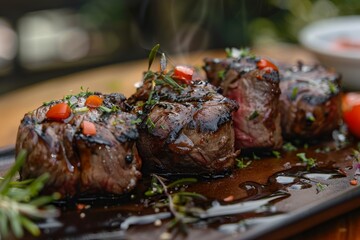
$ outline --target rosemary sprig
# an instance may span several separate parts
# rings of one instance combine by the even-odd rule
[[[167,207],[174,218],[169,222],[168,229],[170,233],[177,231],[173,234],[181,233],[187,236],[187,224],[195,222],[199,220],[199,213],[203,212],[203,209],[196,207],[194,203],[195,199],[206,200],[206,197],[200,194],[192,192],[183,191],[181,188],[180,191],[174,192],[171,190],[183,185],[197,182],[197,179],[193,178],[184,178],[171,183],[167,185],[165,184],[164,179],[154,174],[152,176],[151,188],[144,194],[147,196],[163,195],[166,198],[165,201],[160,201],[156,206]]]
[[[24,236],[24,230],[26,230],[35,236],[40,236],[40,230],[36,224],[30,219],[37,218],[52,218],[59,215],[59,211],[51,206],[44,206],[47,204],[59,198],[60,196],[57,192],[49,196],[38,196],[46,181],[50,177],[47,173],[42,175],[36,179],[14,182],[13,180],[16,174],[26,159],[26,151],[22,150],[19,153],[14,164],[0,181],[0,236],[5,238],[11,231],[15,237],[20,238]]]
[[[154,103],[153,98],[155,87],[159,85],[167,84],[173,88],[179,90],[183,90],[184,88],[180,85],[172,78],[171,73],[173,72],[166,73],[167,60],[165,55],[163,52],[161,55],[160,63],[160,67],[161,71],[159,72],[154,72],[150,70],[153,62],[154,61],[161,45],[157,44],[151,49],[150,53],[148,59],[149,59],[147,72],[145,72],[144,77],[144,81],[151,78],[151,88],[148,99],[145,104],[151,105]]]

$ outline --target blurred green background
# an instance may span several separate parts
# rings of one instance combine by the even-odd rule
[[[317,20],[343,15],[356,15],[360,13],[360,0],[354,0],[196,0],[69,0],[39,0],[27,1],[19,0],[5,1],[1,0],[0,17],[0,94],[50,78],[104,65],[146,57],[150,48],[156,43],[160,43],[163,51],[169,54],[180,54],[207,49],[268,45],[281,42],[296,43],[299,31],[306,25]]]

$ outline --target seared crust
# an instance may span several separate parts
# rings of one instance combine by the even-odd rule
[[[103,106],[113,111],[107,113],[98,108],[93,109],[80,113],[73,112],[71,116],[63,121],[51,121],[46,119],[46,113],[51,106],[64,100],[55,101],[47,106],[42,106],[32,112],[25,115],[19,127],[16,148],[17,153],[20,149],[26,149],[28,153],[26,161],[20,172],[21,179],[34,178],[46,172],[51,174],[47,186],[48,190],[61,192],[64,196],[72,196],[83,193],[107,193],[122,194],[134,188],[136,183],[141,176],[140,172],[141,162],[135,148],[135,141],[138,136],[136,126],[133,122],[137,117],[124,111],[126,106],[124,102],[125,98],[122,94],[103,95],[95,93],[103,98]],[[84,119],[91,122],[96,126],[96,135],[90,136],[84,135],[81,130],[81,124]],[[73,101],[72,108],[75,109],[84,107],[86,95],[69,98],[65,101]]]
[[[208,58],[204,60],[205,64],[204,68],[210,83],[221,88],[224,96],[236,101],[239,105],[239,109],[233,114],[235,133],[235,141],[237,149],[260,148],[280,148],[282,144],[282,140],[280,122],[280,113],[278,107],[280,93],[279,82],[279,72],[275,69],[260,69],[256,66],[260,59],[253,57],[240,57],[238,58],[212,59]]]
[[[186,174],[212,174],[222,172],[233,168],[235,162],[235,158],[238,153],[234,149],[234,133],[231,113],[237,109],[238,105],[233,101],[217,93],[217,89],[209,83],[201,81],[194,81],[192,84],[184,86],[184,90],[178,90],[166,85],[156,86],[152,96],[158,101],[150,106],[146,104],[136,110],[144,113],[140,116],[143,120],[139,127],[139,138],[137,142],[138,151],[143,161],[144,170],[148,172],[173,173]],[[130,98],[130,102],[136,105],[140,105],[148,99],[151,81],[145,81],[144,85],[138,89],[136,93]]]
[[[326,135],[339,126],[341,119],[341,98],[340,75],[333,71],[325,68],[319,65],[304,65],[301,61],[296,65],[285,68],[281,71],[281,80],[280,85],[282,93],[280,99],[281,118],[283,133],[286,138],[302,138],[307,139],[320,137]]]

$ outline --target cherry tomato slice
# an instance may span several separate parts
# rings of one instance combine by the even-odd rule
[[[103,100],[100,96],[96,95],[90,95],[86,100],[85,105],[88,107],[92,108],[96,108],[101,106],[103,102]]]
[[[82,133],[85,135],[89,136],[96,135],[96,128],[94,123],[84,120],[81,125],[82,129]]]
[[[278,71],[278,67],[273,64],[273,63],[266,59],[261,59],[257,62],[257,66],[260,70],[264,69],[265,70],[273,70]]]
[[[60,103],[55,105],[54,105],[51,107],[50,108],[46,114],[46,117],[51,120],[59,121],[63,120],[67,118],[71,115],[71,108],[65,103]]]
[[[355,136],[359,138],[360,138],[360,93],[348,93],[343,96],[342,100],[343,118],[344,121],[347,125],[351,133]]]
[[[191,83],[194,72],[195,71],[191,68],[186,66],[176,66],[174,69],[173,78],[180,80],[186,84],[190,84]]]

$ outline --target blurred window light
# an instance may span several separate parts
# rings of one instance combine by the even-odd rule
[[[10,25],[9,22],[4,19],[0,19],[0,74],[3,74],[7,72],[11,69],[13,60],[15,58],[17,51],[17,36],[15,32]]]
[[[25,68],[36,68],[51,67],[59,63],[78,60],[85,57],[88,54],[90,46],[90,39],[86,31],[80,27],[77,14],[69,9],[58,9],[56,10],[48,10],[29,13],[22,17],[19,21],[20,60]]]

